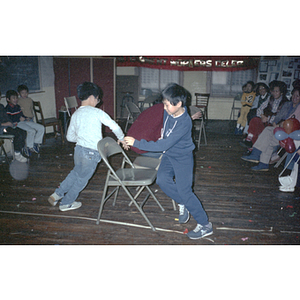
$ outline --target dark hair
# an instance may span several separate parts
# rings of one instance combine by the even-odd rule
[[[87,100],[92,94],[95,98],[99,97],[100,101],[101,100],[103,93],[101,88],[97,85],[91,82],[84,82],[77,87],[77,93],[80,100],[82,101]]]
[[[6,99],[9,99],[10,101],[11,96],[17,96],[18,98],[18,93],[14,90],[8,90],[6,93]]]
[[[23,84],[21,85],[19,85],[17,89],[19,94],[21,91],[26,90],[28,93],[29,91],[29,90],[27,86]]]
[[[269,83],[270,90],[274,90],[275,87],[279,87],[281,93],[284,95],[287,93],[287,86],[284,82],[276,80],[273,81]]]
[[[249,84],[252,86],[252,90],[253,90],[255,85],[253,81],[247,81],[246,85]]]
[[[256,92],[258,96],[259,94],[259,87],[262,86],[266,89],[267,93],[271,92],[270,91],[270,89],[267,84],[266,84],[262,82],[258,82],[257,85],[257,87]]]
[[[182,102],[182,106],[186,106],[186,102],[189,95],[190,95],[188,91],[186,89],[179,85],[175,83],[169,83],[162,92],[162,97],[167,100],[173,105],[175,106],[176,105],[181,101]]]
[[[295,86],[291,93],[292,96],[294,92],[297,91],[298,91],[300,95],[300,86]]]

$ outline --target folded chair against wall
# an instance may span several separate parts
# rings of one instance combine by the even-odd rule
[[[71,111],[72,109],[76,110],[78,106],[78,104],[77,100],[75,96],[72,96],[68,97],[64,97],[64,101],[69,117],[71,116]]]
[[[14,135],[12,135],[0,134],[0,153],[2,156],[2,152],[3,153],[8,164],[9,164],[9,160],[8,155],[5,149],[5,140],[8,140],[10,142],[11,146],[11,152],[14,160],[14,146],[13,142],[14,138]]]
[[[203,115],[204,120],[208,120],[208,107],[210,95],[209,93],[195,93],[196,99],[196,104],[195,106],[203,110],[204,114]]]
[[[134,166],[120,145],[113,139],[109,137],[106,137],[98,142],[98,150],[103,160],[108,167],[108,171],[105,183],[97,220],[96,224],[99,224],[105,202],[114,194],[114,204],[118,195],[119,188],[122,188],[129,198],[130,202],[134,204],[154,232],[155,229],[145,214],[142,208],[148,198],[148,195],[143,202],[139,205],[136,200],[145,188],[161,209],[163,212],[164,209],[151,190],[149,186],[153,184],[156,178],[157,172],[155,169],[139,169],[134,167]],[[120,168],[116,169],[110,163],[108,158],[119,153],[123,158]],[[140,187],[134,196],[132,194],[129,188],[132,187]],[[114,187],[113,191],[107,195],[108,187]]]
[[[124,132],[127,132],[128,125],[133,123],[139,115],[140,115],[141,111],[138,106],[134,103],[133,102],[129,102],[125,104],[125,107],[128,113],[127,119]]]
[[[193,120],[193,131],[195,138],[196,143],[197,141],[197,143],[198,150],[201,144],[201,141],[203,135],[204,140],[204,144],[201,145],[207,145],[207,142],[206,133],[203,115],[202,113],[202,117],[199,119],[197,119]],[[191,116],[198,112],[199,112],[200,109],[199,108],[194,106],[191,106],[189,107]]]
[[[58,127],[59,127],[61,136],[62,143],[64,143],[64,134],[62,125],[60,120],[56,118],[44,118],[44,117],[41,105],[39,101],[33,101],[33,108],[36,120],[36,122],[42,125],[46,128],[47,127],[53,127],[53,130],[55,134],[55,138],[57,137],[59,132],[57,128]],[[46,135],[46,131],[43,138],[43,143],[45,143]]]

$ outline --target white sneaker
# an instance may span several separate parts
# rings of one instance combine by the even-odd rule
[[[23,156],[22,156],[20,152],[15,152],[15,159],[20,162],[24,162],[23,163],[27,162],[27,158],[26,158]]]
[[[283,186],[279,186],[279,190],[283,192],[294,192],[295,191],[295,187],[289,187]]]
[[[55,206],[62,197],[58,196],[55,192],[48,198],[48,202],[53,206]]]
[[[82,203],[80,202],[74,201],[73,203],[65,205],[60,205],[59,208],[60,211],[65,211],[77,209],[81,207],[82,205]]]

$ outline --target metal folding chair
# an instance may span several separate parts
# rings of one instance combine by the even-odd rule
[[[157,175],[157,171],[154,169],[139,169],[135,167],[121,147],[115,140],[109,137],[106,137],[98,142],[97,147],[102,159],[108,167],[108,171],[105,183],[101,202],[96,224],[99,224],[105,202],[114,194],[114,204],[118,195],[119,188],[122,188],[128,196],[130,200],[136,207],[154,232],[156,228],[151,223],[145,214],[142,208],[148,198],[148,194],[144,201],[139,205],[136,200],[145,188],[163,212],[164,209],[151,190],[149,186],[153,184]],[[108,158],[117,154],[121,154],[123,158],[120,168],[116,169],[109,162]],[[134,196],[129,189],[129,187],[140,187]],[[107,195],[108,187],[114,187],[113,191]]]
[[[125,104],[125,107],[128,113],[127,119],[124,131],[127,132],[128,125],[133,123],[137,118],[140,115],[141,111],[138,106],[134,103],[133,102],[129,102]]]

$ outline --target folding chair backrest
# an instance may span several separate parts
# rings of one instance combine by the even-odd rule
[[[134,115],[135,114],[140,114],[141,112],[137,105],[136,104],[132,102],[129,102],[125,104],[125,106],[128,111],[128,112],[132,114],[133,117]]]
[[[127,163],[131,166],[133,166],[127,155],[126,155],[124,151],[121,147],[115,140],[110,137],[105,137],[105,138],[99,141],[97,145],[97,147],[101,157],[109,168],[111,169],[111,166],[108,160],[109,157],[113,155],[121,153],[123,156],[123,161]],[[124,166],[124,163],[121,165]]]
[[[78,106],[78,104],[77,100],[75,96],[70,96],[72,97],[64,97],[64,101],[67,111],[70,117],[70,111],[73,107],[76,110]]]

